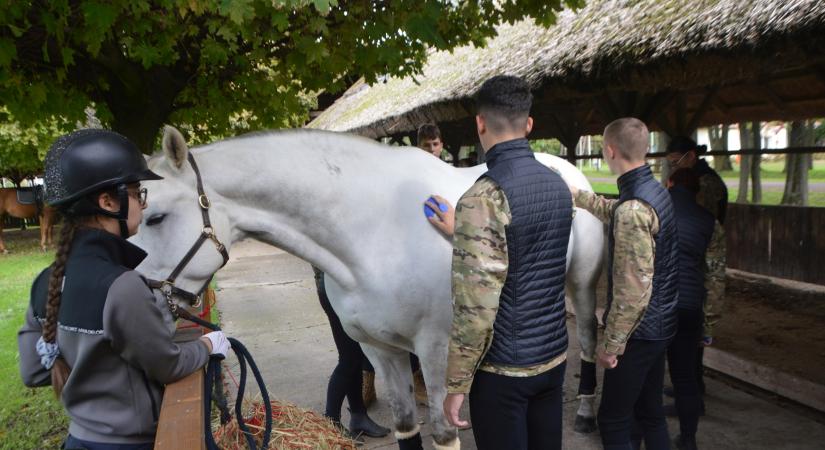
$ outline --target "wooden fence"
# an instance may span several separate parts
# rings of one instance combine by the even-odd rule
[[[748,272],[825,285],[825,208],[753,205],[730,203],[728,209],[725,226],[727,238],[727,266]]]

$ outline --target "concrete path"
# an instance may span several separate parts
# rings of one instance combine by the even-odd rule
[[[308,264],[278,249],[249,240],[232,248],[232,260],[218,275],[218,308],[224,330],[244,343],[255,357],[267,382],[272,398],[291,402],[308,409],[323,412],[327,380],[338,360],[328,323],[316,297],[312,271]],[[709,378],[707,401],[708,414],[700,424],[699,447],[703,449],[820,449],[825,441],[825,425],[820,415],[799,413],[793,408],[784,408]],[[564,449],[601,449],[598,434],[582,435],[572,430],[577,404],[575,397],[578,372],[578,351],[572,338],[565,388]],[[379,378],[377,382],[378,400],[368,412],[376,421],[386,426],[392,423],[385,386]],[[365,448],[395,448],[393,437],[368,439]],[[476,449],[471,430],[461,431],[462,449]],[[425,448],[432,448],[428,424],[422,423]],[[668,424],[672,435],[678,434],[678,423],[671,419]],[[419,418],[426,418],[426,408],[419,407]],[[347,424],[348,414],[344,405],[343,420]],[[470,417],[465,405],[464,417]]]

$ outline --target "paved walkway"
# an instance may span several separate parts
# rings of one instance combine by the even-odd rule
[[[244,343],[254,355],[266,380],[272,398],[291,402],[308,409],[323,412],[326,384],[338,358],[326,318],[316,297],[312,272],[308,264],[273,247],[250,241],[233,247],[231,262],[218,273],[218,305],[224,330]],[[699,446],[703,449],[821,449],[825,440],[825,425],[821,416],[799,413],[795,410],[782,407],[709,378],[707,402],[708,415],[700,424]],[[565,388],[564,449],[588,450],[601,448],[597,434],[581,435],[572,430],[576,407],[575,390],[577,386],[578,352],[572,339],[571,344],[571,363],[568,368]],[[378,422],[386,426],[392,426],[385,385],[379,379],[377,383],[378,401],[368,412]],[[366,448],[394,448],[394,438],[388,437],[381,439],[368,439]],[[463,449],[476,449],[471,430],[460,432]],[[422,423],[425,448],[432,448],[428,424]],[[669,425],[672,435],[678,434],[678,424],[671,419]],[[420,407],[419,418],[426,418],[426,408]],[[343,412],[344,422],[349,421],[345,405]],[[465,406],[464,417],[469,417]]]

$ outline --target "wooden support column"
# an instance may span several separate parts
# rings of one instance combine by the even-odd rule
[[[571,164],[575,164],[576,158],[575,151],[579,140],[582,135],[581,126],[573,117],[572,110],[566,117],[571,118],[568,120],[563,120],[557,113],[551,113],[550,116],[559,132],[558,140],[566,147],[567,151],[566,158]]]
[[[689,134],[687,128],[687,110],[686,97],[684,92],[679,92],[676,97],[676,119],[675,130],[677,134],[681,135],[685,135]]]
[[[448,137],[448,139],[444,140],[444,147],[453,158],[453,166],[457,167],[459,162],[459,157],[461,146],[461,138],[459,133],[451,133]],[[442,139],[444,139],[444,133],[442,129]]]

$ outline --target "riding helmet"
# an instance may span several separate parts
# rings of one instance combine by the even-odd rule
[[[44,180],[47,204],[65,208],[83,197],[101,190],[144,180],[157,180],[163,178],[149,170],[145,159],[136,146],[124,136],[111,131],[99,129],[83,129],[61,136],[52,144],[45,158],[45,171]]]

